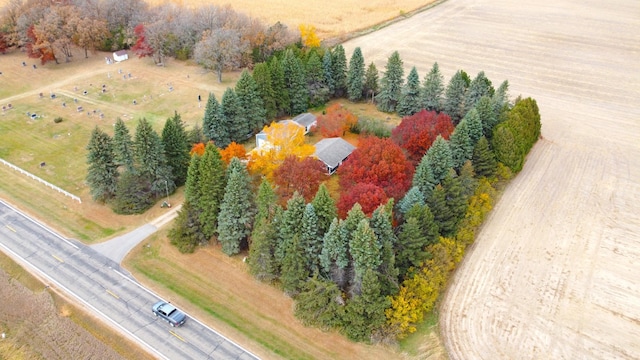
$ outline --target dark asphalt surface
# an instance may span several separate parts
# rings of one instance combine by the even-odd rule
[[[0,199],[0,249],[30,271],[36,273],[52,286],[69,294],[89,308],[102,319],[119,330],[129,338],[139,343],[155,356],[162,359],[257,359],[257,357],[215,331],[189,316],[185,325],[176,329],[152,314],[151,307],[160,297],[143,287],[127,274],[117,263],[94,249],[76,241],[65,239],[39,223],[29,218]]]

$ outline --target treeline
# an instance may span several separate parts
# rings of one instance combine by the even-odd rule
[[[177,187],[184,185],[187,179],[187,170],[190,160],[189,152],[192,143],[201,141],[201,129],[197,127],[190,131],[186,130],[180,115],[176,113],[166,121],[161,135],[157,134],[149,121],[143,118],[138,122],[133,139],[125,123],[119,117],[114,125],[114,135],[111,136],[98,127],[93,130],[87,149],[88,172],[86,178],[93,200],[110,204],[114,212],[122,214],[135,214],[144,212],[154,204],[158,199],[173,193]]]
[[[13,0],[0,10],[0,54],[11,48],[25,48],[30,57],[41,59],[42,63],[50,61],[71,60],[74,46],[84,49],[86,57],[88,52],[96,50],[111,51],[131,48],[138,56],[151,56],[157,64],[163,64],[167,56],[184,60],[194,58],[205,67],[215,69],[228,69],[250,66],[254,63],[264,61],[274,52],[298,40],[300,36],[298,32],[289,30],[285,25],[278,23],[268,26],[258,20],[234,11],[229,7],[210,5],[194,8],[180,6],[169,2],[156,6],[150,6],[145,0],[100,0],[96,1],[74,0]]]

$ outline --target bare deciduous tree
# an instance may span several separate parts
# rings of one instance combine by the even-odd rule
[[[246,42],[242,41],[240,34],[237,30],[231,29],[219,29],[209,32],[205,32],[201,41],[196,44],[194,55],[196,61],[205,68],[215,71],[218,77],[218,81],[222,83],[222,71],[237,67],[240,63],[242,54],[247,48]]]

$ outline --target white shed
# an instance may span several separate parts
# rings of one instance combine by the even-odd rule
[[[114,61],[120,62],[128,59],[128,54],[126,50],[120,50],[113,53],[113,57]]]

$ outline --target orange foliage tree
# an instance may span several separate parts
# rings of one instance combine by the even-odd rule
[[[317,117],[317,128],[324,137],[336,137],[343,136],[346,131],[347,131],[357,123],[357,117],[337,102],[326,109],[326,114]]]
[[[247,158],[246,151],[243,145],[239,144],[235,142],[231,142],[225,149],[220,151],[221,156],[223,161],[229,166],[231,159],[235,157],[241,160],[245,160]]]
[[[259,148],[254,149],[249,155],[249,168],[252,172],[261,174],[269,180],[273,180],[273,173],[284,161],[287,157],[292,156],[303,158],[310,156],[315,152],[315,147],[305,143],[304,134],[304,129],[298,125],[292,122],[275,122],[270,125],[265,127],[263,131],[266,135],[266,142]]]
[[[192,156],[195,154],[202,156],[204,154],[205,150],[205,144],[203,143],[197,143],[193,145],[191,150],[190,151],[190,155]]]
[[[274,172],[274,182],[277,186],[276,191],[285,203],[292,195],[296,191],[304,197],[305,201],[310,202],[313,198],[318,190],[320,183],[328,177],[324,163],[313,157],[300,158],[296,156],[289,156],[284,161]]]

